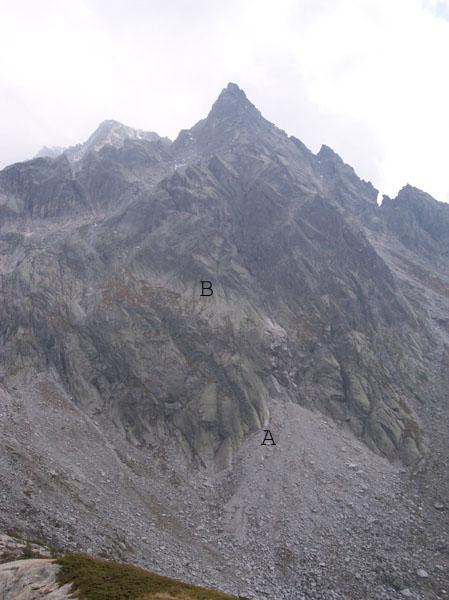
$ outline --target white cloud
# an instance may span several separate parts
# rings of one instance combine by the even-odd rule
[[[407,182],[424,189],[439,199],[449,201],[449,180],[446,163],[446,145],[449,138],[449,80],[445,74],[449,58],[449,0],[317,0],[227,0],[177,0],[169,3],[158,0],[72,0],[66,3],[55,0],[0,0],[0,165],[30,157],[43,145],[65,145],[84,140],[102,119],[111,118],[174,137],[181,128],[190,126],[205,115],[222,87],[229,81],[237,81],[267,117],[317,151],[322,142],[331,146],[364,177],[392,196]]]

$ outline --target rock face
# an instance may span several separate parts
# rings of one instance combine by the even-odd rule
[[[194,459],[209,461],[220,455],[227,463],[248,432],[259,430],[267,420],[267,400],[275,382],[287,390],[290,400],[324,411],[362,437],[372,449],[412,463],[425,453],[425,441],[412,405],[421,394],[431,340],[424,307],[413,305],[387,262],[379,255],[362,222],[376,217],[408,247],[421,243],[430,254],[449,245],[448,208],[407,187],[380,210],[374,202],[378,193],[325,145],[316,156],[264,119],[235,84],[230,84],[221,94],[207,117],[168,146],[155,134],[141,134],[115,122],[105,121],[84,145],[56,159],[44,158],[6,168],[0,175],[2,204],[7,230],[2,237],[3,276],[2,330],[4,379],[28,378],[48,369],[54,372],[80,407],[106,411],[127,436],[139,443],[157,436],[177,436],[183,449]],[[200,297],[200,280],[213,281],[214,297]],[[76,153],[77,168],[70,166]]]
[[[56,600],[69,600],[76,597],[70,593],[71,585],[67,585],[60,587],[57,581],[57,575],[60,567],[50,559],[27,559],[7,563],[0,565],[0,596],[9,600],[37,600],[41,599]]]
[[[1,381],[12,413],[16,394],[29,393],[33,403],[48,402],[44,390],[56,386],[66,408],[101,422],[98,430],[158,459],[168,452],[185,465],[219,470],[235,465],[252,436],[271,423],[274,398],[331,419],[341,434],[363,442],[367,454],[417,467],[444,451],[448,422],[446,393],[449,339],[449,208],[407,185],[393,201],[386,197],[379,208],[376,191],[325,145],[316,156],[301,143],[267,121],[234,83],[221,92],[207,117],[189,130],[183,130],[173,143],[154,134],[140,133],[113,122],[104,122],[87,142],[54,158],[45,157],[7,167],[0,173]],[[214,295],[201,297],[201,281],[212,281]]]
[[[71,592],[71,585],[61,585],[58,581],[57,576],[60,571],[60,567],[51,556],[50,550],[41,544],[28,542],[0,533],[0,598],[7,600],[37,600],[41,599],[62,600],[68,600],[75,597]]]

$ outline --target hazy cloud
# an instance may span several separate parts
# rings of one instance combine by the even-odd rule
[[[449,201],[449,178],[447,174],[447,141],[449,137],[449,80],[446,75],[449,58],[449,2],[445,0],[232,0],[175,0],[171,2],[131,0],[40,0],[0,0],[0,166],[31,157],[42,145],[68,145],[84,140],[102,119],[113,118],[135,127],[153,130],[173,138],[181,128],[188,127],[207,114],[212,102],[229,80],[238,83],[266,117],[317,151],[323,142],[331,146],[364,177],[390,196],[407,182],[424,189],[439,199]]]

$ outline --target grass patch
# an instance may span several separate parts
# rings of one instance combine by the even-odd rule
[[[61,567],[58,577],[60,586],[72,582],[80,600],[237,600],[237,598],[223,593],[194,586],[147,571],[141,568],[112,561],[94,558],[81,554],[67,554],[56,561]]]

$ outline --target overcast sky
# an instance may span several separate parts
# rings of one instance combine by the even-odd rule
[[[109,118],[174,138],[181,128],[189,127],[206,115],[216,97],[229,81],[236,82],[269,120],[299,138],[315,152],[325,142],[385,194],[394,196],[406,182],[421,188],[442,200],[449,201],[449,0],[38,0],[0,0],[0,167],[32,157],[43,145],[70,145],[85,140],[101,121]]]

